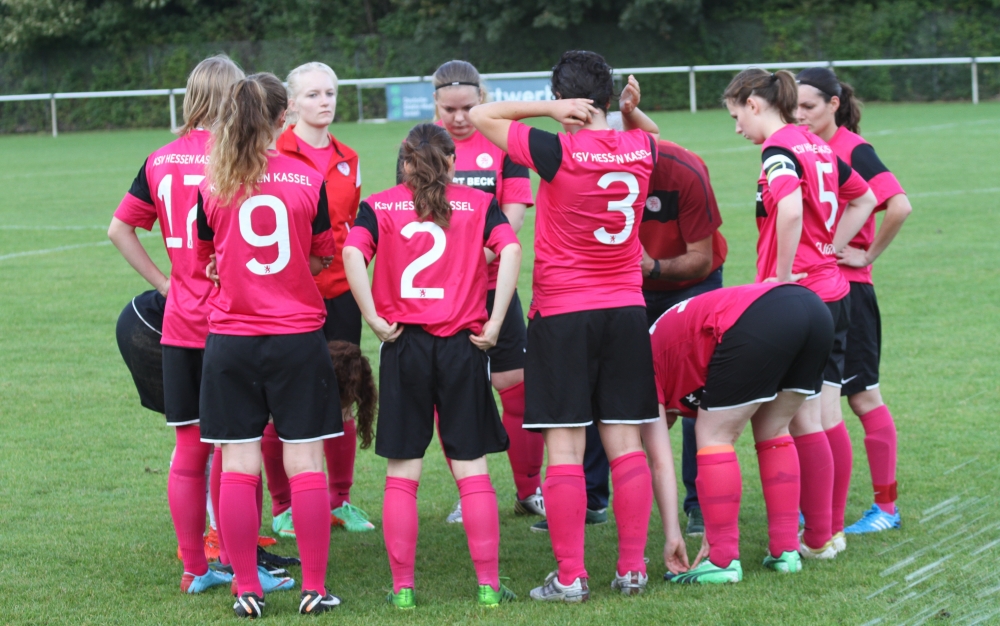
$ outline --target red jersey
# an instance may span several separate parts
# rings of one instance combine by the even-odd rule
[[[860,136],[843,127],[839,127],[829,142],[830,146],[838,156],[855,170],[869,185],[877,200],[876,211],[885,210],[889,198],[905,192],[896,178],[881,161],[872,147]],[[849,245],[867,251],[873,243],[876,234],[875,211]],[[872,284],[872,269],[870,265],[860,269],[841,265],[840,268],[847,281]]]
[[[535,261],[533,273],[533,295],[529,317],[538,311],[547,316],[580,311],[646,305],[642,294],[641,251],[636,225],[641,222],[650,179],[657,158],[653,139],[643,131],[585,130],[557,135],[513,121],[508,134],[508,149],[512,160],[536,171],[542,179],[538,193],[535,229]]]
[[[205,265],[197,260],[195,223],[198,187],[204,177],[204,170],[208,160],[206,146],[210,135],[208,131],[195,129],[153,153],[146,161],[114,214],[116,218],[134,227],[150,230],[155,222],[159,222],[171,266],[170,283],[163,323],[162,344],[184,348],[203,349],[208,331],[206,300],[213,285],[205,276]]]
[[[316,149],[309,147],[295,135],[293,125],[284,131],[277,141],[277,150],[283,154],[299,160],[321,174],[326,194],[331,228],[337,250],[342,249],[348,233],[353,226],[361,196],[361,176],[357,152],[329,135],[331,145],[326,149]],[[346,293],[349,289],[344,271],[342,258],[338,254],[329,266],[314,278],[323,298],[331,299]]]
[[[772,289],[783,286],[777,283],[758,283],[714,290],[684,301],[667,310],[650,328],[654,368],[658,399],[668,412],[674,412],[686,417],[696,417],[711,360],[717,345],[722,341],[723,336],[738,320],[751,304]]]
[[[214,334],[260,336],[306,333],[321,329],[326,317],[326,309],[310,270],[310,256],[332,256],[335,250],[323,180],[317,171],[290,157],[272,151],[268,156],[268,166],[255,194],[245,199],[238,192],[237,199],[228,205],[221,205],[206,181],[201,184],[198,207],[199,255],[206,264],[211,253],[215,252],[220,287],[213,290],[209,299],[209,330]]]
[[[414,208],[412,191],[402,184],[369,197],[361,203],[358,218],[345,245],[360,249],[368,262],[377,254],[372,283],[372,292],[378,315],[390,323],[420,325],[430,334],[441,337],[451,336],[466,328],[478,335],[488,318],[486,308],[486,266],[484,246],[498,254],[505,246],[518,241],[494,196],[462,185],[450,184],[445,192],[453,210],[446,230],[430,220],[420,221]]]
[[[670,259],[686,254],[688,244],[712,237],[712,272],[722,266],[727,255],[727,244],[719,229],[722,221],[706,165],[698,155],[672,142],[662,141],[657,143],[658,157],[651,181],[651,189],[647,198],[639,232],[640,244],[653,259]],[[699,283],[703,280],[673,281],[645,278],[642,285],[643,290],[662,291],[675,291],[685,289]]]
[[[819,137],[797,126],[788,124],[772,135],[763,145],[761,174],[758,181],[757,220],[759,235],[758,242],[757,283],[777,274],[777,204],[781,200],[801,187],[803,207],[802,231],[792,268],[793,273],[805,272],[809,275],[798,283],[813,290],[825,303],[840,300],[849,293],[849,286],[839,269],[833,247],[833,235],[839,212],[839,197],[849,201],[864,194],[867,189],[864,180],[839,160],[828,145]]]

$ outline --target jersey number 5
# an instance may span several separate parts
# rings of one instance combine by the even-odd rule
[[[245,264],[252,273],[259,275],[276,274],[286,267],[290,259],[290,246],[287,207],[279,198],[271,195],[261,195],[252,197],[243,202],[239,210],[239,220],[240,232],[244,240],[253,247],[266,247],[278,244],[278,258],[271,263],[263,264],[253,258]],[[253,230],[251,219],[253,211],[260,207],[266,207],[274,211],[275,223],[275,229],[270,235],[260,235]]]
[[[433,238],[433,245],[431,249],[410,263],[404,270],[401,276],[401,298],[430,299],[444,299],[444,289],[435,287],[414,287],[413,283],[416,275],[440,259],[446,248],[446,237],[443,229],[433,222],[410,222],[402,228],[401,233],[406,239],[410,239],[417,233],[430,233]]]
[[[838,210],[838,199],[836,193],[826,190],[824,186],[824,174],[833,174],[834,168],[832,163],[816,162],[818,178],[819,192],[819,198],[821,203],[829,204],[830,208],[829,218],[826,220],[825,225],[828,231],[832,231],[836,221]]]
[[[623,213],[625,218],[624,228],[618,233],[609,233],[604,226],[594,231],[594,235],[600,243],[610,245],[617,245],[625,242],[628,238],[632,231],[635,219],[635,213],[633,205],[640,191],[638,181],[633,174],[625,172],[610,172],[601,177],[597,184],[603,189],[607,189],[612,183],[619,182],[625,183],[629,193],[624,199],[608,202],[608,211],[618,211]]]

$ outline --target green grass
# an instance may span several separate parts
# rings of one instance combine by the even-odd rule
[[[650,524],[650,592],[638,599],[622,599],[611,592],[616,536],[613,524],[586,530],[593,602],[579,607],[538,605],[527,600],[490,611],[476,609],[473,572],[462,529],[442,523],[457,496],[437,443],[430,446],[420,496],[421,532],[417,560],[418,610],[400,615],[383,604],[390,576],[380,531],[362,535],[333,532],[328,585],[346,601],[328,621],[342,623],[669,623],[716,624],[820,623],[1000,623],[1000,507],[1000,445],[996,438],[1000,372],[996,346],[1000,317],[1000,215],[996,199],[1000,190],[1000,104],[870,105],[863,128],[911,195],[915,213],[875,270],[885,329],[882,390],[899,426],[899,475],[903,530],[849,541],[849,550],[833,563],[807,563],[802,575],[781,577],[762,570],[767,525],[749,435],[738,444],[745,482],[741,519],[744,583],[728,588],[668,588],[661,582],[663,535],[657,518]],[[171,138],[164,130],[39,136],[0,136],[0,582],[0,623],[184,624],[231,621],[230,598],[223,589],[190,598],[178,592],[180,568],[165,495],[172,434],[160,417],[141,408],[115,344],[113,325],[130,297],[148,288],[106,241],[103,229],[146,155]],[[710,167],[730,246],[725,279],[730,286],[752,280],[756,237],[752,201],[759,164],[757,150],[732,132],[733,124],[721,111],[656,115],[663,135],[702,154]],[[497,454],[489,462],[501,505],[501,569],[521,598],[555,566],[547,536],[526,531],[532,520],[512,515],[514,492],[506,457]],[[391,186],[398,143],[408,128],[403,124],[336,126],[337,136],[360,152],[366,194]],[[367,450],[359,455],[354,501],[379,521],[385,462]],[[845,410],[855,446],[854,482],[848,509],[849,524],[870,504],[870,488],[859,422]],[[268,596],[268,623],[295,623],[298,593]],[[522,236],[526,251],[519,289],[525,303],[530,296],[532,211]],[[144,240],[154,259],[167,267],[162,242],[157,234]],[[363,348],[374,358],[377,345],[367,328]],[[277,551],[293,554],[295,545],[284,539]]]

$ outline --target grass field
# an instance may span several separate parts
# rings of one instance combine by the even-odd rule
[[[582,606],[550,606],[524,601],[486,612],[474,605],[474,578],[462,528],[442,522],[458,496],[437,444],[431,445],[420,494],[421,529],[417,565],[418,610],[402,614],[392,611],[382,600],[391,580],[381,534],[333,533],[328,584],[346,603],[324,621],[346,623],[770,624],[1000,624],[1000,441],[997,436],[1000,310],[1000,160],[1000,103],[869,106],[862,128],[911,195],[914,212],[896,243],[880,260],[875,273],[884,321],[883,393],[899,426],[899,484],[902,531],[850,539],[849,550],[834,562],[808,563],[800,575],[784,578],[762,569],[767,524],[750,436],[738,445],[745,484],[741,519],[744,583],[724,588],[673,588],[661,583],[663,535],[656,514],[649,529],[650,586],[646,596],[624,600],[607,587],[614,573],[615,524],[586,530],[593,602]],[[142,409],[113,339],[117,315],[132,296],[148,288],[105,239],[109,218],[147,154],[170,139],[169,133],[159,130],[0,138],[0,623],[155,624],[230,622],[232,598],[222,589],[187,597],[177,590],[181,571],[165,495],[172,434],[161,417]],[[663,136],[703,154],[711,171],[730,246],[724,281],[730,286],[752,280],[756,233],[753,212],[758,150],[736,135],[724,111],[656,115]],[[513,516],[514,490],[506,457],[498,454],[489,463],[501,504],[501,572],[522,598],[555,566],[547,536],[528,532],[531,519]],[[406,125],[337,125],[335,134],[360,152],[366,194],[391,186],[398,143]],[[370,451],[360,451],[353,500],[379,521],[385,462]],[[848,524],[872,503],[860,425],[844,406],[856,449]],[[268,596],[268,623],[298,623],[296,592]],[[526,247],[519,294],[530,297],[532,211],[520,238]],[[156,261],[168,266],[159,233],[143,240]],[[366,327],[363,348],[375,357],[377,345]],[[283,539],[276,550],[294,554],[294,543]]]

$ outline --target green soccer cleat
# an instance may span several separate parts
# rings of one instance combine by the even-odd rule
[[[791,551],[787,551],[782,553],[779,557],[774,557],[769,554],[766,556],[763,562],[764,567],[780,573],[796,573],[801,571],[802,567],[801,557],[797,552]]]
[[[406,610],[415,609],[415,596],[413,588],[403,587],[396,593],[390,591],[387,596],[386,600],[397,609]]]
[[[367,513],[345,501],[341,506],[331,511],[331,516],[336,518],[342,523],[336,525],[342,525],[350,532],[367,532],[375,529],[374,525],[369,521]]]
[[[510,602],[518,598],[511,590],[501,583],[498,590],[494,590],[490,585],[479,585],[477,596],[478,604],[483,607],[496,608],[500,603]]]
[[[292,510],[289,508],[280,514],[274,517],[272,521],[272,531],[276,534],[283,537],[295,538],[295,531],[292,518]]]
[[[697,567],[687,572],[675,575],[669,572],[663,575],[666,581],[677,584],[718,584],[737,583],[741,581],[743,576],[742,568],[739,560],[734,560],[725,568],[720,567],[706,560]]]

